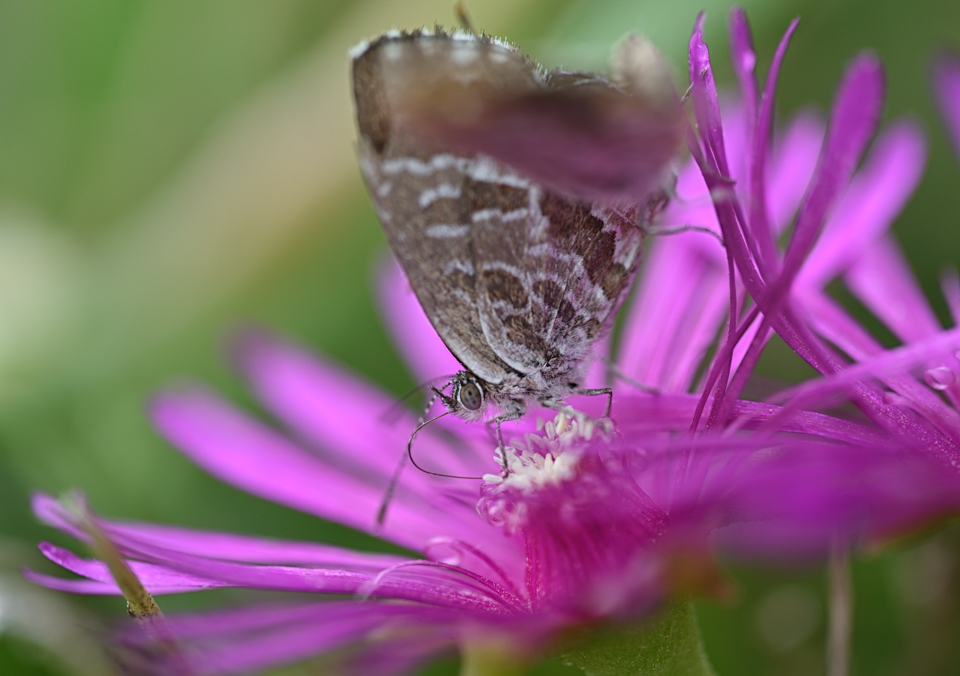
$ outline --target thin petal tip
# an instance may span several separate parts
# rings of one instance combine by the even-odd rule
[[[259,357],[278,342],[278,338],[270,331],[256,324],[249,323],[239,325],[230,330],[224,338],[224,351],[228,363],[242,374],[246,374],[255,368]]]

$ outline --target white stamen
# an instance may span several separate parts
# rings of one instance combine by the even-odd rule
[[[537,428],[543,430],[542,434],[527,434],[523,441],[512,440],[506,450],[508,470],[507,476],[486,475],[483,480],[488,485],[497,487],[496,491],[515,490],[528,494],[550,486],[557,486],[575,477],[580,459],[575,444],[582,439],[589,439],[593,432],[594,425],[588,416],[567,407],[552,421],[543,422],[539,419]],[[496,460],[501,463],[499,455]]]

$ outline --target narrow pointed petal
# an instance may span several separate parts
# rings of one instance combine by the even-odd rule
[[[450,612],[408,605],[360,604],[348,602],[328,602],[294,605],[260,605],[247,608],[185,616],[170,615],[166,618],[170,634],[183,648],[193,674],[202,675],[247,673],[283,666],[322,652],[340,650],[340,658],[333,663],[356,664],[356,660],[371,649],[370,638],[379,632],[385,638],[394,632],[405,637],[406,645],[397,652],[397,662],[390,668],[360,671],[350,668],[348,673],[382,674],[401,673],[451,641],[451,632],[443,630],[444,619],[449,624]],[[123,638],[127,648],[151,650],[154,646],[143,633],[127,630]]]
[[[130,568],[151,593],[170,593],[174,590],[179,591],[193,591],[227,586],[220,581],[175,571],[163,566],[135,561],[128,561]],[[84,559],[63,548],[44,542],[39,545],[40,550],[47,558],[69,571],[92,580],[109,586],[114,594],[121,594],[106,564],[96,560]]]
[[[459,499],[448,500],[444,494],[435,492],[429,496],[419,496],[411,491],[399,491],[391,510],[391,516],[381,530],[376,523],[376,515],[384,494],[385,478],[371,482],[369,477],[360,478],[337,469],[319,455],[310,454],[283,436],[239,413],[210,393],[195,388],[175,393],[166,393],[156,398],[150,410],[156,427],[177,447],[212,474],[251,493],[294,508],[380,535],[415,550],[422,549],[431,537],[443,532],[461,533],[483,524],[469,515]],[[424,500],[430,500],[447,507],[430,508]]]
[[[748,22],[744,10],[739,7],[734,7],[731,11],[729,17],[729,38],[732,64],[739,83],[741,96],[744,102],[746,118],[752,125],[756,117],[758,96],[755,75],[755,68],[757,59]]]
[[[418,383],[425,383],[440,377],[451,376],[463,368],[445,346],[424,312],[398,263],[392,258],[381,268],[378,281],[379,307],[385,322],[397,342],[401,353]]]
[[[798,23],[798,19],[794,19],[781,39],[768,72],[753,134],[749,140],[751,144],[749,181],[750,195],[748,207],[750,230],[756,240],[760,259],[768,274],[775,270],[779,263],[779,256],[776,245],[776,234],[770,219],[767,188],[767,164],[769,160],[770,137],[772,132],[775,94],[780,70],[788,46]]]
[[[719,176],[730,176],[723,138],[723,125],[721,120],[719,100],[709,58],[709,50],[703,38],[703,27],[706,17],[702,11],[697,19],[689,45],[689,64],[693,103],[700,136],[706,141],[704,148],[707,152],[707,161],[711,163]]]
[[[941,330],[940,324],[901,251],[898,244],[888,236],[874,242],[846,272],[843,279],[856,297],[891,329],[904,343],[929,337]]]
[[[129,543],[133,543],[217,559],[258,563],[310,565],[334,568],[359,569],[376,572],[405,561],[405,557],[393,555],[360,552],[318,543],[286,541],[209,531],[202,531],[137,522],[114,522],[98,518],[96,522],[115,545],[122,549]],[[32,500],[33,511],[41,521],[81,540],[85,540],[85,534],[72,523],[59,501],[45,494],[35,494]]]
[[[38,572],[28,568],[23,568],[21,572],[24,578],[28,581],[51,590],[80,595],[109,596],[122,596],[122,592],[118,586],[112,579],[108,581],[99,581],[87,579],[68,579]],[[159,595],[189,591],[179,586],[168,588],[156,586],[149,591],[155,595]]]
[[[452,574],[449,569],[426,562],[397,569],[387,574],[374,575],[335,569],[247,564],[218,561],[145,546],[133,551],[128,543],[126,550],[141,559],[153,559],[164,564],[129,559],[128,564],[151,593],[173,593],[220,587],[237,587],[257,589],[328,594],[358,594],[371,597],[422,602],[434,605],[490,612],[502,612],[504,607],[485,585],[468,576]],[[113,584],[113,579],[106,565],[100,561],[83,559],[64,549],[45,543],[40,547],[45,556],[69,571],[103,584]],[[111,589],[120,594],[115,585]]]
[[[729,298],[723,283],[727,273],[719,243],[700,233],[692,232],[664,238],[657,242],[641,274],[637,296],[631,308],[621,339],[618,363],[623,371],[645,385],[667,392],[689,391],[707,346],[715,339],[716,333],[726,314]]]
[[[955,53],[949,52],[941,55],[934,66],[934,86],[940,106],[941,113],[953,139],[955,150],[960,158],[960,58]]]
[[[417,426],[416,416],[382,391],[307,351],[262,332],[246,334],[237,351],[239,364],[253,385],[258,398],[281,420],[320,448],[336,449],[357,466],[356,472],[372,477],[380,477],[384,486],[389,475],[405,451],[410,434]],[[429,434],[418,435],[417,454],[430,459],[433,471],[458,475],[478,475],[491,470],[488,445],[478,448],[471,456],[470,449],[452,450],[448,443],[440,443]],[[414,472],[404,477],[406,484],[420,492],[436,489],[436,478]]]
[[[888,350],[831,299],[822,294],[815,295],[807,293],[803,298],[812,327],[857,362],[874,362]],[[910,407],[939,429],[945,439],[952,440],[954,450],[960,447],[960,413],[950,406],[926,383],[919,380],[908,370],[877,370],[869,372],[888,389],[910,402]],[[935,376],[941,380],[948,396],[956,392],[956,378],[952,370],[944,364],[954,362],[952,355],[932,352],[930,358],[918,357],[917,363],[924,363],[928,373],[943,374]],[[956,451],[947,450],[948,456]]]
[[[790,243],[785,254],[783,276],[784,280],[792,279],[810,250],[837,198],[846,187],[869,140],[874,134],[882,108],[884,91],[884,78],[880,62],[873,55],[860,55],[848,68],[841,84],[832,110],[825,143],[815,177],[799,214]],[[781,282],[779,292],[783,292],[785,282]]]
[[[820,238],[795,282],[799,290],[805,287],[821,287],[859,260],[865,250],[888,230],[919,183],[926,160],[925,144],[921,130],[914,123],[902,122],[887,130],[877,140],[864,165],[853,179],[831,215]]]
[[[793,119],[781,137],[774,140],[771,160],[768,164],[767,195],[772,227],[777,235],[784,231],[796,214],[806,189],[810,182],[816,167],[818,157],[825,135],[825,125],[817,114],[807,111],[799,114]]]

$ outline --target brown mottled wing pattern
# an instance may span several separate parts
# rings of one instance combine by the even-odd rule
[[[577,382],[592,344],[605,333],[640,263],[644,232],[634,223],[612,210],[576,203],[551,193],[534,189],[523,207],[511,205],[512,210],[490,211],[475,223],[474,245],[478,269],[479,316],[488,342],[504,361],[523,373],[539,371],[546,382],[562,379],[566,382]],[[522,219],[523,227],[515,227],[515,222]]]
[[[455,39],[446,34],[417,33],[386,36],[369,46],[354,60],[354,88],[359,118],[361,166],[389,241],[430,321],[452,353],[473,373],[490,383],[500,383],[512,370],[487,342],[478,310],[473,217],[475,210],[498,207],[502,189],[527,192],[526,182],[493,161],[455,153],[405,132],[402,103],[416,87],[435,86],[429,79],[489,82],[515,90],[535,86],[535,68],[515,50],[484,38]],[[497,188],[481,192],[494,201],[488,206],[471,186],[481,183]]]

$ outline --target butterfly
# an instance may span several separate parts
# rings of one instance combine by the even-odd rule
[[[449,412],[467,421],[485,420],[492,405],[501,450],[500,423],[520,418],[533,403],[559,410],[570,394],[611,392],[580,388],[595,343],[604,337],[635,276],[648,227],[667,202],[665,191],[682,138],[684,117],[665,68],[647,42],[635,36],[626,39],[615,56],[610,80],[595,74],[543,69],[508,42],[467,31],[438,30],[393,31],[352,50],[361,168],[389,243],[434,330],[464,368],[436,393]]]

